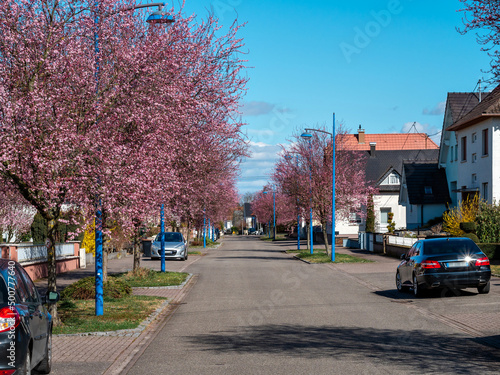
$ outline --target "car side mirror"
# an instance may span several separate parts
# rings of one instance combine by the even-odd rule
[[[44,296],[43,304],[54,304],[58,302],[60,298],[60,296],[59,292],[55,292],[51,291],[52,292],[48,292],[46,296]]]
[[[402,260],[406,259],[406,254],[401,254],[400,259]]]

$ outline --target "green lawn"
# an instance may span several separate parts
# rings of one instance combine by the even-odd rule
[[[331,258],[324,252],[315,252],[313,255],[308,252],[302,252],[295,255],[301,259],[306,260],[312,263],[331,263]],[[357,257],[346,254],[340,254],[336,253],[335,256],[335,263],[371,263],[372,261]]]
[[[133,329],[138,327],[140,323],[159,307],[166,299],[162,297],[148,296],[137,296],[132,295],[119,299],[110,299],[106,298],[104,301],[104,314],[101,316],[95,316],[95,300],[65,300],[58,303],[58,311],[61,323],[53,328],[53,334],[70,334],[88,332],[101,332],[118,330],[123,329]]]
[[[148,287],[171,286],[176,286],[180,285],[185,281],[188,276],[188,273],[170,272],[162,272],[153,270],[146,268],[141,268],[139,273],[135,275],[131,272],[126,273],[115,276],[126,282],[132,287]]]
[[[490,265],[492,273],[493,274],[499,276],[500,276],[500,265]]]

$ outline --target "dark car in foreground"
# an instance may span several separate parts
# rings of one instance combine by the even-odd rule
[[[491,273],[489,259],[470,238],[440,238],[436,239],[426,239],[417,241],[402,257],[396,273],[396,285],[399,292],[412,289],[415,296],[420,296],[425,290],[441,288],[461,289],[470,288],[476,288],[480,294],[489,293]]]
[[[30,277],[19,263],[6,259],[0,259],[0,370],[0,374],[30,374],[32,369],[42,374],[48,374],[51,370],[52,348],[52,319],[44,304],[48,302],[55,303],[59,298],[58,293],[49,293],[48,297],[41,298]]]
[[[188,249],[187,242],[184,238],[182,234],[178,232],[164,232],[165,259],[174,259],[187,260],[188,256]],[[151,259],[161,259],[161,233],[157,235],[157,236],[152,244],[151,249]]]

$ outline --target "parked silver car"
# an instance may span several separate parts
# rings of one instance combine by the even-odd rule
[[[181,233],[175,232],[164,232],[165,254],[165,259],[173,259],[171,258],[179,259],[185,261],[188,257],[187,242]],[[158,234],[151,246],[151,259],[161,259],[161,234]]]

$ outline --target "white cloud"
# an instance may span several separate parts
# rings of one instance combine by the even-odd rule
[[[242,115],[245,116],[257,116],[267,114],[271,112],[275,106],[275,105],[267,102],[259,101],[253,101],[249,102],[246,102],[241,109]]]
[[[439,102],[434,108],[430,109],[430,110],[426,108],[423,110],[423,114],[426,115],[443,115],[445,111],[446,102],[444,100],[443,102]]]

